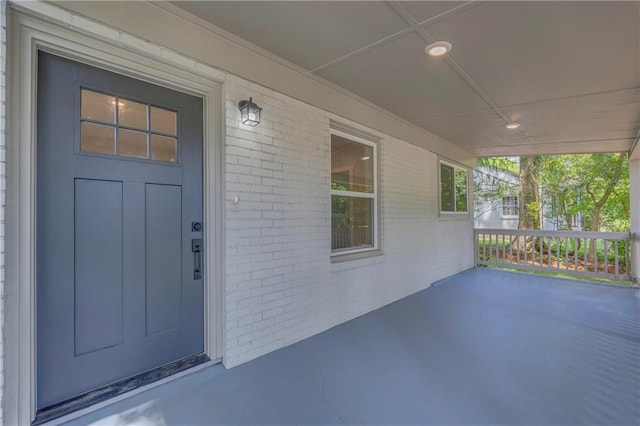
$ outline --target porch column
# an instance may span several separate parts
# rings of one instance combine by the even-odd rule
[[[632,238],[631,253],[631,268],[633,283],[634,286],[638,286],[638,281],[640,274],[640,148],[636,146],[629,159],[630,185],[630,217]]]

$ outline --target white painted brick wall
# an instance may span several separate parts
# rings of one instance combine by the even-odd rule
[[[335,264],[330,263],[330,156],[329,113],[233,76],[227,76],[224,87],[226,102],[226,224],[225,365],[231,367],[310,336],[423,289],[433,282],[472,266],[472,221],[447,221],[438,219],[437,157],[424,149],[383,135],[379,148],[381,161],[380,190],[383,256]],[[4,255],[5,158],[5,2],[0,0],[0,318],[0,324],[3,320],[5,265]],[[237,102],[250,96],[264,109],[262,123],[255,128],[239,125]],[[144,50],[150,49],[146,42],[120,33],[120,43],[133,45]],[[0,325],[0,399],[2,395],[2,329]],[[220,71],[206,69],[218,78],[224,78]],[[241,202],[236,206],[231,202],[236,195]],[[0,403],[0,424],[2,424],[2,407]],[[359,126],[345,121],[346,125]]]
[[[6,77],[6,1],[0,0],[0,424],[3,424],[3,407],[4,349],[4,339],[3,335],[4,323],[4,310],[5,256],[5,212],[6,168],[5,121]]]
[[[230,367],[290,344],[423,289],[437,280],[472,266],[472,220],[445,221],[438,218],[437,157],[428,151],[396,139],[382,137],[379,153],[381,157],[380,190],[383,256],[335,264],[330,263],[330,152],[329,115],[321,110],[233,76],[228,76],[225,87],[227,121],[226,154],[226,332],[225,365]],[[262,122],[256,128],[239,124],[237,102],[250,96],[263,108]],[[236,207],[231,201],[237,196],[241,200]]]

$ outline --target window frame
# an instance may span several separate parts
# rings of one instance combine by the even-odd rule
[[[470,168],[443,159],[439,159],[437,168],[438,174],[438,191],[437,195],[438,199],[438,208],[440,216],[458,217],[459,218],[467,217],[471,214],[470,197]],[[466,211],[444,211],[442,204],[442,165],[444,165],[452,168],[454,172],[454,183],[455,181],[455,171],[460,170],[464,171],[466,175]],[[456,205],[455,201],[456,197],[455,188],[455,183],[453,187],[454,191],[454,209]]]
[[[330,201],[332,201],[334,195],[356,198],[364,198],[373,200],[372,215],[373,215],[372,226],[372,239],[373,243],[372,246],[357,248],[350,248],[334,250],[331,248],[330,255],[332,260],[337,260],[341,258],[348,261],[353,257],[349,255],[366,255],[380,250],[379,229],[379,194],[378,169],[379,165],[378,148],[378,142],[360,137],[348,132],[340,130],[334,128],[330,128],[330,159],[331,157],[331,136],[335,135],[348,140],[351,142],[368,146],[372,148],[373,176],[373,192],[369,193],[356,191],[351,191],[335,190],[331,188],[331,175],[333,171],[330,165]],[[333,239],[333,229],[330,230],[331,242]],[[359,258],[362,256],[356,256],[352,258]]]
[[[75,110],[74,151],[76,155],[95,157],[107,159],[116,159],[124,161],[132,161],[150,164],[158,164],[171,167],[182,167],[181,150],[181,111],[174,107],[123,95],[119,92],[105,90],[99,87],[81,82],[75,82]],[[116,98],[114,122],[112,123],[82,117],[82,90],[85,90]],[[114,136],[115,152],[111,154],[82,150],[82,135],[81,126],[83,122],[96,125],[107,126],[114,129]],[[147,123],[147,130],[120,124],[119,119],[118,103],[120,99],[147,105]],[[147,137],[147,157],[140,157],[120,155],[119,142],[119,129],[146,133]],[[154,107],[176,113],[176,135],[151,130],[151,107]],[[151,158],[151,136],[175,138],[175,149],[176,161],[171,161],[160,160]]]
[[[502,197],[502,218],[509,219],[517,219],[518,217],[519,201],[519,197],[516,195],[508,195]],[[515,208],[516,210],[516,214],[510,215],[512,214],[505,214],[505,208]],[[511,203],[512,204],[505,204],[505,199],[515,199],[515,204]]]

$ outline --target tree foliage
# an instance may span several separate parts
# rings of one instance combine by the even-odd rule
[[[630,227],[629,204],[629,171],[627,153],[606,153],[600,154],[542,156],[520,157],[519,166],[519,229],[540,229],[540,218],[559,219],[561,227],[569,230],[578,229],[597,231],[627,232]],[[477,167],[475,183],[476,200],[483,199],[500,199],[509,191],[514,191],[509,185],[478,179]],[[482,158],[476,163],[483,169],[506,170],[513,171],[513,161],[508,158]]]
[[[568,228],[573,229],[579,225],[583,230],[623,232],[628,231],[630,226],[629,205],[629,170],[626,152],[598,154],[545,156],[540,163],[540,185],[545,191],[545,203],[551,203],[551,209],[546,209],[549,215],[557,215],[563,217]],[[581,223],[572,222],[575,217],[581,217]]]

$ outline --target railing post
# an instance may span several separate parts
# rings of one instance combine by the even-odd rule
[[[474,266],[477,267],[479,263],[479,252],[478,235],[476,231],[474,229],[473,233],[473,237],[474,259]]]
[[[636,147],[630,156],[629,165],[629,169],[630,175],[629,179],[630,183],[630,215],[631,223],[630,248],[631,266],[630,270],[631,274],[632,285],[638,288],[638,278],[640,270],[640,241],[637,236],[640,235],[640,148]]]

